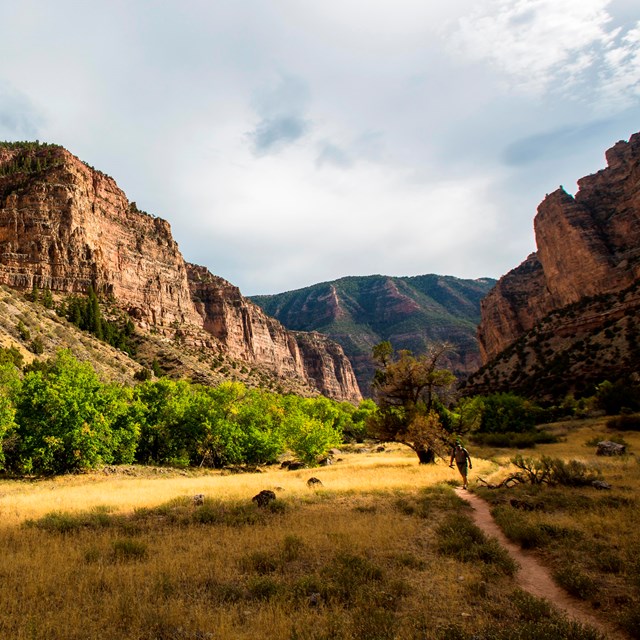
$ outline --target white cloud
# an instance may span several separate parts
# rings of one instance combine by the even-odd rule
[[[613,45],[606,50],[604,57],[605,66],[600,73],[600,79],[608,107],[627,106],[633,103],[640,95],[640,21],[635,27],[627,32],[621,39],[617,46]]]
[[[0,130],[11,138],[35,137],[60,144],[110,175],[140,207],[169,221],[186,259],[204,264],[248,293],[273,292],[348,274],[385,273],[395,275],[433,272],[472,277],[505,273],[533,249],[531,221],[544,192],[602,167],[604,149],[637,130],[639,32],[637,0],[473,0],[370,2],[343,0],[303,3],[298,0],[229,0],[149,3],[142,0],[78,5],[75,0],[25,0],[0,9],[0,60],[11,61],[0,69]],[[14,98],[1,90],[12,85]]]
[[[638,28],[626,30],[616,25],[611,13],[612,0],[486,0],[470,14],[459,19],[452,37],[456,51],[468,59],[487,62],[502,73],[509,87],[538,96],[548,93],[570,95],[577,85],[583,85],[576,95],[606,108],[628,106],[630,98],[637,96],[640,70]]]

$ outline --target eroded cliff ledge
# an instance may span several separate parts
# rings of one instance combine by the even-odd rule
[[[179,334],[181,340],[226,353],[229,357],[268,368],[279,378],[291,376],[335,399],[357,401],[361,397],[351,366],[340,347],[320,337],[301,337],[289,331],[242,296],[237,288],[206,270],[186,263],[166,221],[139,211],[110,177],[90,167],[60,146],[49,145],[0,143],[0,282],[16,289],[30,290],[34,285],[64,294],[85,292],[91,287],[112,299],[135,320],[140,330],[158,332],[169,337]]]
[[[640,134],[634,134],[628,142],[621,141],[606,152],[608,167],[578,181],[579,189],[574,199],[561,188],[546,197],[540,205],[534,223],[537,251],[518,267],[502,278],[481,304],[482,320],[479,329],[479,338],[484,361],[489,360],[531,328],[551,311],[576,302],[585,297],[621,291],[640,278]]]
[[[579,370],[583,379],[611,377],[617,366],[618,374],[633,372],[632,355],[636,353],[638,305],[637,288],[640,275],[640,134],[634,134],[628,142],[621,141],[606,152],[607,168],[581,179],[576,197],[572,197],[561,188],[546,197],[540,205],[534,223],[537,248],[521,265],[504,276],[481,303],[482,318],[478,335],[485,367],[469,381],[478,387],[507,388],[523,378],[517,369],[528,375],[541,375],[552,365],[556,367],[558,375],[573,376]],[[584,350],[590,343],[600,354],[586,369],[583,365],[589,354]]]
[[[360,391],[351,365],[340,346],[323,335],[313,332],[293,332],[288,330],[277,320],[265,314],[260,307],[241,295],[239,289],[225,280],[212,274],[205,267],[187,264],[190,285],[198,311],[204,320],[204,329],[226,345],[230,355],[246,362],[266,365],[280,376],[297,376],[309,379],[328,396],[356,402],[361,399]]]

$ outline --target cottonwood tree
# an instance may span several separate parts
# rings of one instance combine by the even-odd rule
[[[372,387],[378,410],[368,419],[369,434],[380,440],[403,443],[415,451],[421,464],[432,463],[437,455],[445,458],[448,445],[448,434],[443,425],[443,400],[455,381],[454,374],[440,366],[444,356],[452,349],[448,343],[433,344],[423,355],[415,356],[405,349],[395,353],[389,342],[383,342],[373,348],[373,356],[377,366]]]

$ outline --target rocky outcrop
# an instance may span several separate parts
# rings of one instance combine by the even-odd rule
[[[546,197],[539,207],[534,223],[538,250],[521,265],[502,278],[482,303],[482,319],[479,329],[479,338],[484,361],[488,361],[553,310],[559,309],[589,296],[613,293],[627,288],[640,277],[640,134],[636,134],[627,142],[619,142],[606,153],[608,167],[579,181],[579,190],[574,199],[561,188]]]
[[[317,333],[287,331],[280,322],[265,314],[260,307],[241,295],[239,289],[223,279],[212,274],[204,267],[188,264],[188,269],[190,285],[197,308],[204,320],[204,328],[226,345],[231,356],[247,362],[265,364],[280,376],[297,376],[310,380],[328,396],[353,401],[361,399],[360,391],[351,366],[342,349],[338,344]]]
[[[34,286],[60,293],[83,293],[92,287],[128,313],[142,330],[181,338],[182,342],[212,347],[232,358],[268,369],[280,378],[292,376],[335,399],[357,401],[361,397],[349,362],[338,346],[322,338],[298,337],[241,295],[237,288],[203,268],[185,263],[167,222],[138,210],[111,178],[93,169],[59,146],[18,143],[0,145],[0,283],[20,290],[29,290]]]
[[[576,197],[572,197],[561,188],[546,197],[540,205],[534,221],[537,249],[521,265],[504,276],[481,303],[482,320],[477,332],[485,366],[469,383],[497,389],[518,383],[525,384],[521,374],[544,376],[549,372],[550,363],[555,363],[558,375],[570,376],[579,370],[583,381],[601,379],[618,367],[618,372],[633,373],[631,353],[636,354],[638,298],[637,289],[640,276],[640,134],[635,134],[626,142],[619,142],[606,153],[608,166],[595,174],[581,179]],[[585,346],[591,344],[599,353],[598,362],[585,365]],[[525,386],[532,388],[536,385],[529,381]],[[628,337],[614,341],[616,335]]]
[[[0,282],[19,289],[29,289],[34,285],[60,292],[86,292],[89,286],[116,299],[143,325],[163,328],[175,323],[183,325],[202,325],[191,298],[184,261],[166,221],[140,212],[131,204],[112,178],[92,169],[61,147],[19,148],[4,149],[0,161],[5,166],[31,155],[33,166],[41,159],[42,164],[49,163],[44,170],[28,172],[19,171],[0,177]]]

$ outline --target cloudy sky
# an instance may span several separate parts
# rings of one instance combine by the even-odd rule
[[[348,275],[440,273],[469,278],[502,276],[535,249],[532,222],[539,201],[560,185],[575,194],[577,179],[605,167],[604,150],[640,129],[640,4],[635,0],[161,0],[0,0],[0,139],[53,141],[113,177],[138,207],[168,220],[186,260],[201,264],[240,287],[244,294],[276,293]]]

